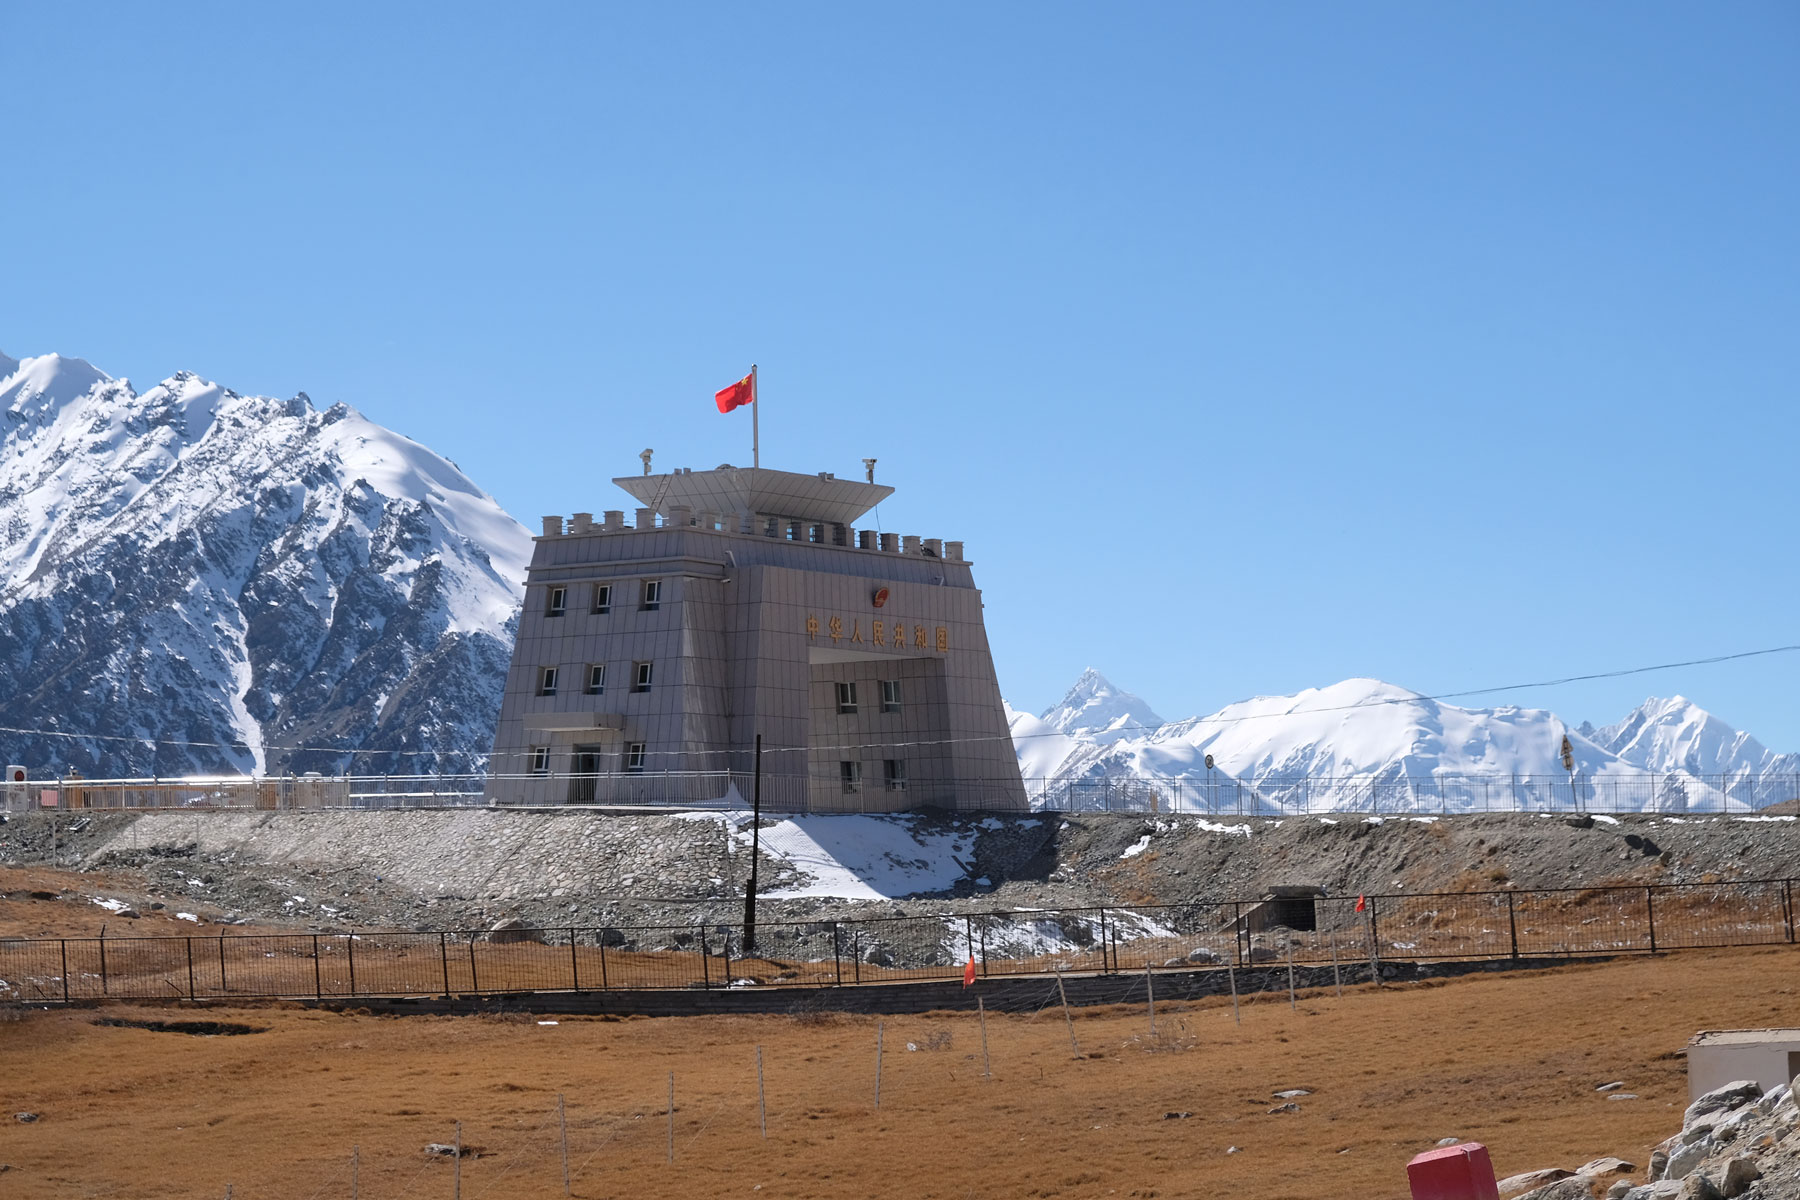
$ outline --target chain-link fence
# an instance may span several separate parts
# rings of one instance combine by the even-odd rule
[[[1116,972],[1278,964],[1376,965],[1383,959],[1550,957],[1795,942],[1792,880],[1351,897],[1301,897],[1159,906],[1120,906],[757,924],[749,947],[743,925],[726,924],[404,933],[259,934],[0,940],[0,1000],[58,1003],[106,998],[155,999],[307,998],[615,990],[844,986],[957,979],[973,964],[977,976]]]

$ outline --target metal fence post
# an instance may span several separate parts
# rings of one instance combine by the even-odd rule
[[[442,970],[443,990],[445,997],[449,997],[451,993],[447,961],[447,933],[441,931],[439,935],[440,943],[440,954]]]
[[[346,935],[346,942],[349,982],[349,994],[354,997],[357,993],[354,954],[355,934],[352,932]]]
[[[223,995],[229,991],[226,974],[225,953],[225,936],[222,931],[218,938],[218,953],[220,984],[220,991]]]
[[[1517,932],[1514,893],[1509,890],[1506,895],[1511,943],[1511,957],[1515,960],[1519,958],[1518,936]]]
[[[185,939],[185,947],[190,1001],[197,998],[195,982],[195,977],[193,955],[193,939],[189,937]]]
[[[107,963],[105,939],[105,926],[103,923],[99,939],[99,954],[103,996],[108,994],[109,989],[108,984]]]
[[[320,959],[319,938],[316,934],[312,936],[312,947],[315,972],[315,997],[322,997],[322,980]]]
[[[477,969],[475,942],[476,935],[474,931],[469,931],[468,953],[471,981],[471,992],[476,993],[480,992]]]
[[[569,938],[571,969],[571,990],[580,991],[578,961],[576,948],[577,944],[577,934],[575,928],[569,928]]]
[[[607,964],[605,931],[603,929],[598,936],[602,977],[602,991],[610,990]]]
[[[1650,948],[1651,953],[1657,952],[1657,943],[1654,919],[1653,894],[1654,889],[1646,886],[1645,890],[1646,902],[1646,911]]]
[[[69,977],[67,959],[67,946],[66,939],[59,939],[61,958],[61,973],[63,1000],[66,1005],[69,1001],[70,995]]]
[[[1243,919],[1241,902],[1233,901],[1234,917],[1233,929],[1234,941],[1234,953],[1237,965],[1241,967],[1244,963],[1244,943],[1247,933]]]
[[[704,989],[710,989],[709,950],[704,923],[699,928],[699,939],[701,951],[701,961]]]
[[[1788,942],[1793,945],[1795,939],[1791,885],[1791,880],[1783,879],[1783,905],[1785,930]]]
[[[841,986],[843,982],[842,975],[840,932],[839,923],[833,920],[831,926],[836,983]]]

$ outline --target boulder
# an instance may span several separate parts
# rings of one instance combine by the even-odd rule
[[[1572,1176],[1526,1193],[1517,1200],[1591,1200],[1592,1194],[1589,1180],[1579,1176]]]
[[[1759,1084],[1751,1080],[1738,1080],[1708,1092],[1689,1105],[1684,1114],[1683,1121],[1684,1129],[1696,1125],[1702,1118],[1735,1110],[1760,1098],[1762,1090]]]
[[[599,930],[598,937],[599,944],[606,948],[616,948],[626,946],[627,939],[622,931],[614,927],[604,927]]]
[[[1634,1190],[1634,1186],[1627,1180],[1621,1180],[1614,1183],[1608,1190],[1606,1194],[1606,1200],[1623,1200],[1630,1192]]]
[[[521,918],[513,917],[501,921],[488,932],[487,938],[490,942],[498,944],[531,942],[541,944],[545,941],[542,931],[530,925]]]
[[[1750,1156],[1738,1155],[1728,1161],[1722,1176],[1720,1190],[1727,1200],[1740,1196],[1762,1177],[1762,1173]]]
[[[1548,1168],[1517,1174],[1501,1180],[1497,1183],[1497,1190],[1503,1196],[1525,1192],[1543,1187],[1548,1184],[1572,1177],[1572,1172],[1559,1168]]]
[[[1216,964],[1224,961],[1222,956],[1212,949],[1202,946],[1191,950],[1186,956],[1186,961],[1190,963],[1199,963]]]
[[[1281,961],[1281,956],[1275,951],[1265,946],[1252,946],[1249,952],[1248,960],[1253,963],[1269,963]]]
[[[1670,1180],[1682,1180],[1697,1168],[1715,1146],[1710,1138],[1704,1136],[1680,1146],[1670,1154],[1663,1178]]]
[[[1576,1174],[1593,1177],[1615,1174],[1629,1174],[1637,1170],[1636,1165],[1617,1157],[1600,1157],[1576,1169]]]
[[[1682,1195],[1683,1184],[1675,1181],[1664,1180],[1633,1188],[1625,1194],[1625,1200],[1675,1200]]]
[[[1723,1195],[1707,1176],[1696,1172],[1683,1181],[1682,1188],[1676,1195],[1681,1200],[1724,1200]]]

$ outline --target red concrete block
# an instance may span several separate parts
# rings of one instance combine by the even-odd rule
[[[1486,1147],[1478,1143],[1461,1143],[1421,1153],[1408,1163],[1407,1170],[1412,1200],[1498,1200],[1496,1178]]]

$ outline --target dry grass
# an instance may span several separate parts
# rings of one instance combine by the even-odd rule
[[[1303,994],[1298,1013],[1281,996],[1246,1005],[1240,1027],[1226,1002],[1158,1006],[1155,1040],[1141,1008],[1078,1011],[1074,1025],[1083,1055],[1073,1058],[1059,1010],[986,1019],[992,1078],[982,1076],[982,1033],[974,1014],[886,1017],[882,1107],[874,1108],[875,1019],[822,1014],[674,1019],[381,1018],[277,1008],[207,1010],[205,1017],[268,1028],[263,1034],[206,1038],[94,1023],[96,1016],[193,1020],[194,1009],[39,1012],[0,1027],[0,1073],[11,1109],[42,1113],[34,1125],[8,1124],[0,1152],[6,1194],[24,1197],[194,1197],[346,1197],[351,1146],[360,1146],[362,1197],[449,1197],[451,1165],[421,1152],[463,1122],[463,1140],[487,1149],[462,1167],[465,1199],[562,1195],[554,1116],[557,1093],[567,1096],[576,1197],[1161,1197],[1224,1195],[1327,1200],[1405,1195],[1404,1162],[1445,1135],[1487,1142],[1502,1174],[1618,1153],[1638,1161],[1677,1125],[1687,1095],[1679,1048],[1697,1029],[1793,1022],[1796,952],[1786,948],[1714,951],[1412,986]],[[769,1106],[769,1139],[757,1135],[755,1047],[763,1046]],[[1275,1090],[1311,1088],[1298,1114],[1268,1115]],[[676,1074],[675,1163],[666,1162],[668,1073]],[[1609,1102],[1593,1088],[1617,1078],[1643,1099]]]

